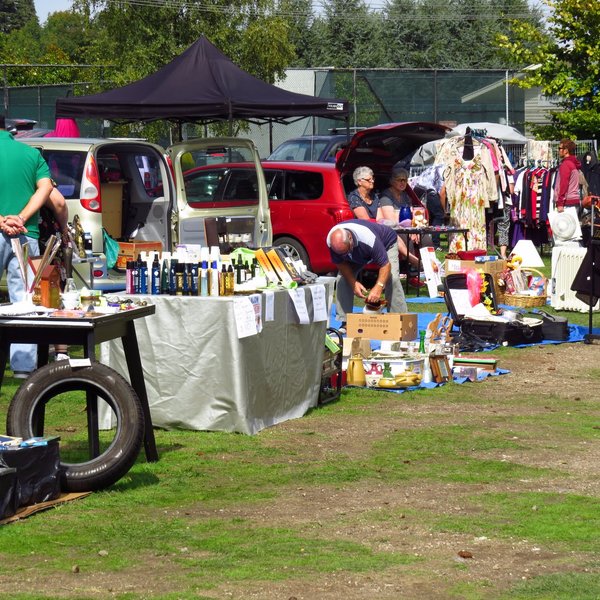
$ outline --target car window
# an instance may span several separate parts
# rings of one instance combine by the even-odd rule
[[[215,165],[233,163],[248,162],[253,160],[253,156],[249,150],[242,148],[218,147],[216,146],[200,150],[196,150],[185,152],[181,158],[182,170],[187,171],[194,168]]]
[[[252,169],[232,169],[223,196],[223,201],[250,201],[258,203],[258,186],[256,172]]]
[[[285,199],[290,200],[312,200],[322,197],[324,184],[322,174],[317,172],[299,171],[288,171],[286,174],[286,182]]]
[[[227,173],[226,170],[199,170],[193,169],[184,175],[184,182],[187,200],[189,204],[202,203],[212,203],[218,201],[218,192],[222,187],[221,183],[225,178]]]
[[[57,187],[66,199],[75,199],[80,198],[81,184],[86,156],[86,152],[81,151],[59,150],[43,150],[42,154],[48,164],[52,178],[57,185]]]
[[[302,161],[302,162],[311,161],[317,161],[329,143],[327,140],[293,140],[282,144],[269,156],[269,160]]]
[[[111,182],[123,180],[123,176],[119,159],[115,154],[107,154],[106,155],[98,156],[98,166],[101,182]]]
[[[148,196],[155,197],[159,194],[163,187],[162,177],[158,157],[152,154],[144,154],[140,155],[135,155],[135,162],[138,168],[138,173]]]
[[[268,196],[269,200],[276,200],[284,198],[283,193],[283,182],[284,180],[282,172],[274,170],[265,170],[266,186],[267,186]]]

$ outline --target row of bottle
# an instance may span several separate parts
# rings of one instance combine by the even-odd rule
[[[194,262],[180,262],[177,258],[165,259],[161,262],[155,252],[151,266],[139,256],[137,261],[128,261],[126,269],[126,293],[131,294],[211,296],[226,296],[233,295],[236,282],[240,284],[255,276],[258,265],[255,258],[249,267],[239,258],[237,263],[228,265],[222,264],[219,271],[218,260]]]

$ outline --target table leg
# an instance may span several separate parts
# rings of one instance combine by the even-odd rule
[[[88,435],[88,442],[90,459],[97,458],[100,454],[99,432],[98,419],[98,400],[96,394],[88,391],[86,394],[86,404]]]
[[[146,389],[144,379],[137,338],[133,321],[127,322],[127,333],[122,339],[123,346],[131,384],[140,399],[144,416],[145,427],[144,442],[146,457],[148,462],[154,462],[158,461],[158,456]]]
[[[97,458],[100,454],[99,430],[98,421],[98,399],[95,393],[86,391],[86,405],[88,436],[88,445],[90,458]],[[86,335],[86,342],[83,347],[84,351],[84,356],[92,361],[95,361],[95,338],[93,333]]]

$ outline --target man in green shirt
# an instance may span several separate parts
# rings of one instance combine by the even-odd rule
[[[28,244],[29,255],[34,256],[39,254],[38,240],[39,236],[38,223],[38,211],[48,198],[53,188],[48,166],[38,150],[16,141],[5,129],[5,117],[0,114],[0,277],[6,269],[8,290],[11,302],[23,301],[27,293],[19,265],[11,244],[11,238],[19,237],[22,245]],[[36,368],[37,356],[37,349],[35,345],[27,344],[12,344],[11,349],[11,366],[15,376],[23,378]]]

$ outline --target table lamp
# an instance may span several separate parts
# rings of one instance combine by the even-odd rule
[[[531,240],[522,239],[517,242],[511,253],[511,256],[520,256],[522,259],[521,267],[525,268],[529,267],[534,268],[545,266],[543,261],[533,243]]]

